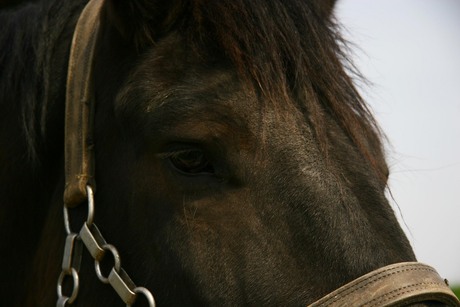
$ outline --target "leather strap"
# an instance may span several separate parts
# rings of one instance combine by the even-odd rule
[[[67,207],[74,207],[84,202],[87,198],[86,186],[90,184],[95,191],[94,174],[94,157],[92,135],[93,126],[94,98],[92,88],[92,79],[93,59],[99,28],[99,17],[102,6],[104,0],[90,0],[79,17],[73,37],[71,48],[67,78],[65,126],[65,176],[66,184],[64,194],[64,202]]]
[[[309,306],[316,307],[323,307],[328,306],[332,307],[347,306],[402,306],[429,301],[433,301],[443,303],[449,306],[460,306],[460,302],[449,288],[446,283],[433,268],[424,264],[416,262],[404,262],[390,265],[376,270],[360,277],[320,299]]]

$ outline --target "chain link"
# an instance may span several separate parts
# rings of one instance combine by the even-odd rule
[[[125,271],[121,266],[121,258],[115,246],[107,243],[94,222],[94,195],[91,186],[86,187],[87,192],[88,212],[86,220],[83,224],[78,234],[71,231],[69,216],[69,209],[64,203],[64,223],[67,235],[64,251],[61,274],[58,279],[57,292],[58,296],[57,307],[70,305],[76,300],[79,289],[79,277],[78,273],[80,268],[82,244],[85,246],[95,261],[95,271],[97,276],[101,282],[111,285],[123,301],[128,306],[132,306],[135,302],[139,294],[142,294],[146,299],[150,307],[156,307],[154,298],[150,291],[143,287],[137,287]],[[108,250],[114,258],[114,264],[107,278],[103,275],[100,268],[100,263]],[[72,276],[73,282],[73,287],[70,296],[66,296],[62,292],[63,283],[67,276]]]
[[[92,188],[89,186],[86,187],[87,195],[88,211],[86,220],[86,224],[87,224],[89,228],[93,223],[94,217],[94,197]],[[71,230],[70,223],[69,214],[68,210],[70,209],[68,207],[65,203],[63,207],[64,217],[64,224],[67,234],[70,235],[71,233],[75,233]]]
[[[121,260],[119,254],[117,250],[113,245],[109,244],[106,244],[101,247],[105,251],[109,251],[112,253],[114,260],[114,265],[113,270],[114,268],[117,273],[120,271],[121,267]],[[95,268],[96,274],[99,279],[102,283],[108,284],[110,282],[109,281],[108,277],[104,277],[101,271],[100,266],[100,261],[97,259],[95,259]]]
[[[70,272],[68,271],[62,271],[58,279],[57,290],[58,300],[58,304],[62,304],[62,306],[66,306],[67,303],[72,304],[75,300],[77,297],[79,289],[79,277],[77,271],[73,268],[71,268]],[[73,282],[73,288],[70,297],[68,297],[62,294],[62,287],[64,280],[66,276],[72,276]]]
[[[154,307],[156,306],[155,301],[153,296],[149,290],[143,287],[136,287],[135,289],[134,287],[134,292],[138,294],[143,294],[147,300],[149,306]]]

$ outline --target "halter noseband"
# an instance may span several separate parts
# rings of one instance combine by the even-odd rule
[[[460,306],[460,303],[456,297],[447,285],[447,281],[442,279],[436,271],[431,267],[421,263],[415,262],[403,262],[389,265],[378,269],[360,277],[332,292],[310,305],[312,307],[324,307],[361,306],[373,307],[382,306],[406,306],[410,304],[422,303],[427,301],[443,303],[449,306]]]
[[[150,306],[156,305],[149,290],[135,285],[121,267],[119,254],[115,247],[107,243],[93,221],[94,207],[93,190],[95,186],[94,175],[94,156],[92,140],[93,129],[94,103],[92,84],[92,76],[93,60],[98,33],[100,13],[104,0],[90,0],[80,16],[73,37],[69,62],[66,96],[65,141],[65,173],[66,183],[64,195],[64,217],[67,234],[61,274],[58,281],[58,307],[73,303],[77,297],[79,285],[78,273],[80,265],[82,242],[86,247],[96,262],[96,273],[102,282],[111,284],[124,302],[129,306],[134,303],[138,294],[144,294]],[[460,307],[460,302],[433,268],[416,262],[394,264],[381,268],[360,277],[327,295],[309,306],[315,307],[364,306],[400,306],[427,301],[434,301],[454,306]],[[71,231],[69,220],[69,209],[74,208],[88,201],[88,217],[78,234]],[[99,263],[107,252],[112,253],[115,264],[108,277],[104,277],[98,269]],[[73,278],[73,289],[70,296],[62,295],[62,282],[67,275]]]

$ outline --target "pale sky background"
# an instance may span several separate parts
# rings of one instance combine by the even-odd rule
[[[372,108],[391,144],[386,147],[391,172],[390,189],[400,209],[392,202],[403,228],[408,236],[420,261],[435,267],[444,278],[448,278],[451,284],[460,284],[460,0],[339,0],[335,13],[339,20],[346,29],[343,34],[355,44],[355,62],[361,71],[373,84],[362,89],[362,93]]]

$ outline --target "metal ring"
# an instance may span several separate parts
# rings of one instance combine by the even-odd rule
[[[88,211],[87,220],[86,222],[89,228],[93,223],[94,219],[94,195],[93,190],[90,185],[87,185],[86,188],[88,200]]]
[[[67,235],[69,235],[73,233],[70,228],[69,216],[68,211],[68,209],[65,204],[63,207],[64,223],[65,228]]]
[[[148,303],[150,307],[155,307],[156,305],[154,298],[150,291],[147,288],[143,287],[137,287],[132,290],[137,294],[143,294],[147,300]],[[127,307],[131,306],[133,305],[127,305]]]
[[[89,228],[93,223],[94,219],[94,194],[92,189],[91,186],[87,185],[86,188],[87,194],[88,212],[86,222]],[[69,234],[73,233],[70,227],[69,214],[67,206],[64,204],[63,208],[64,218],[64,225],[68,236]]]
[[[113,267],[118,274],[121,268],[121,260],[119,254],[117,250],[114,245],[108,244],[102,245],[102,249],[110,251],[112,253],[114,260],[114,267]],[[95,260],[95,268],[96,274],[99,279],[102,283],[108,284],[109,282],[108,277],[103,276],[101,271],[100,268],[100,262],[97,260]],[[103,258],[106,255],[104,254]],[[101,260],[103,259],[102,257]]]
[[[64,280],[65,276],[69,276],[71,275],[73,279],[73,287],[71,295],[66,302],[70,304],[74,302],[77,297],[79,289],[79,279],[78,272],[73,268],[71,268],[70,272],[68,271],[62,271],[58,279],[57,290],[57,294],[59,298],[65,297],[62,294],[62,284]]]

